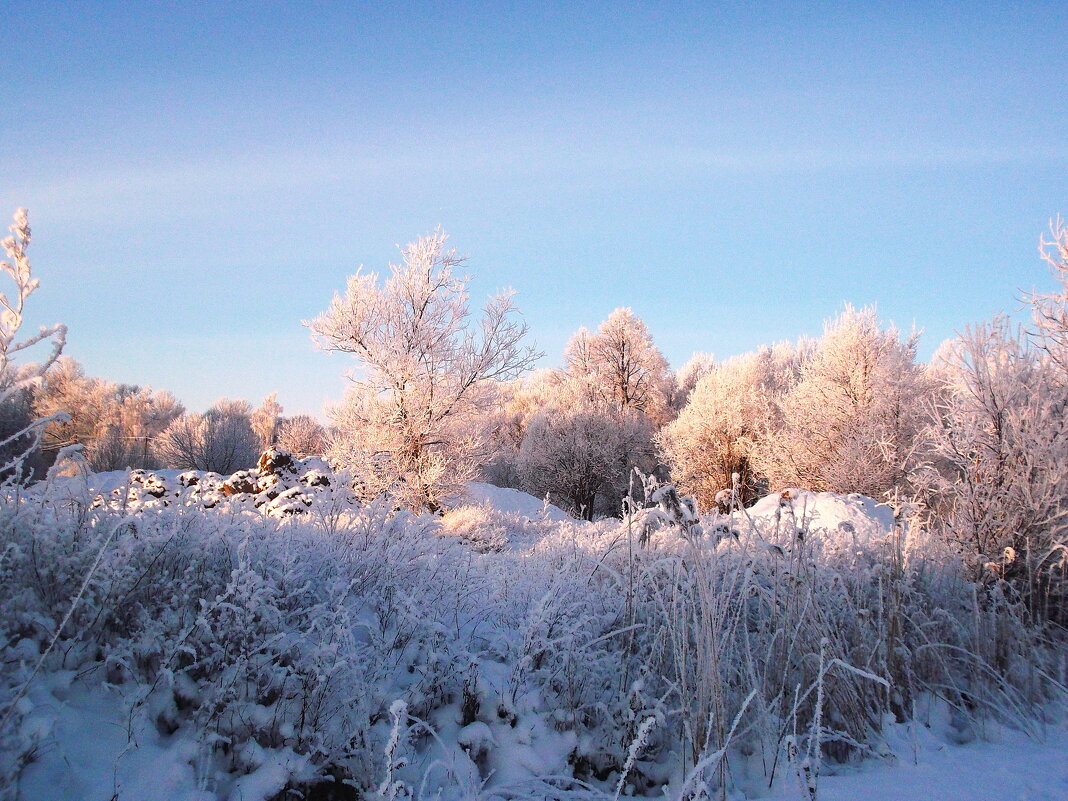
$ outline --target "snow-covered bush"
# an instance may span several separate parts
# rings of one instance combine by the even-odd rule
[[[188,781],[211,797],[266,798],[346,781],[363,798],[386,787],[425,798],[586,793],[604,799],[621,787],[637,793],[793,780],[792,771],[817,781],[819,760],[848,759],[874,751],[886,714],[911,717],[916,699],[935,694],[954,706],[959,737],[973,736],[991,714],[1026,726],[1053,690],[1060,645],[1019,617],[1019,605],[995,587],[977,589],[949,550],[866,499],[790,492],[724,515],[657,529],[642,548],[634,521],[567,522],[466,505],[441,518],[397,512],[390,503],[348,507],[330,530],[309,514],[276,518],[228,497],[215,506],[151,503],[94,506],[83,482],[56,478],[0,507],[6,549],[0,562],[3,704],[29,674],[87,575],[89,579],[40,676],[67,676],[65,691],[40,678],[14,717],[20,787],[63,779],[63,735],[48,727],[59,693],[85,687],[100,699],[114,699],[130,748],[181,748]],[[114,752],[114,775],[131,777],[132,764]],[[470,544],[495,537],[494,551]],[[269,469],[286,472],[279,453]],[[146,474],[141,487],[157,490]]]
[[[502,551],[508,544],[508,531],[500,517],[491,507],[483,505],[462,505],[449,510],[442,515],[441,526],[444,532],[470,543],[477,552]]]

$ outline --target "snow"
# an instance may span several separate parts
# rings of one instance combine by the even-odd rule
[[[31,695],[35,710],[23,723],[42,730],[40,757],[22,773],[18,798],[28,801],[110,801],[115,795],[116,801],[214,801],[219,798],[265,801],[280,791],[291,776],[303,771],[304,760],[286,749],[258,752],[253,770],[227,787],[215,787],[213,792],[198,786],[195,742],[183,737],[165,737],[149,727],[139,727],[128,746],[126,732],[128,719],[118,698],[70,685],[72,674],[58,674],[38,684]],[[957,746],[936,722],[930,727],[917,724],[897,724],[888,729],[887,744],[893,753],[858,765],[838,766],[834,776],[826,766],[818,784],[819,801],[1068,801],[1068,727],[1050,727],[1040,741],[1003,727],[992,726],[984,733],[989,740]],[[488,725],[477,720],[455,734],[455,742],[479,762],[492,752],[493,788],[519,787],[536,777],[551,775],[562,769],[567,752],[575,746],[573,735],[548,733],[540,722],[513,728],[506,723]],[[801,801],[799,788],[787,780],[771,791],[754,780],[736,800]]]
[[[687,776],[678,718],[712,670],[694,649],[691,697],[672,695],[675,678],[646,657],[658,649],[687,647],[688,638],[665,645],[672,621],[702,573],[745,584],[735,598],[760,597],[764,580],[786,577],[765,599],[795,591],[790,626],[824,625],[844,643],[841,659],[863,648],[873,601],[863,594],[881,581],[876,567],[894,523],[890,510],[868,497],[794,490],[769,496],[728,521],[740,537],[704,535],[723,527],[724,515],[697,520],[651,509],[664,520],[646,546],[631,553],[628,528],[616,519],[585,523],[523,492],[474,483],[457,506],[440,516],[407,514],[388,505],[353,507],[334,528],[313,510],[281,521],[248,504],[223,510],[184,506],[144,506],[137,530],[119,528],[105,564],[106,582],[87,594],[86,605],[106,601],[115,585],[145,617],[129,621],[130,640],[111,643],[103,626],[83,654],[72,637],[61,661],[39,674],[18,709],[16,743],[33,745],[13,798],[24,801],[271,801],[324,779],[324,768],[347,764],[350,780],[369,798],[385,785],[387,752],[397,798],[489,799],[577,798],[606,801],[617,791],[675,799]],[[928,694],[916,693],[913,722],[885,724],[843,763],[824,761],[818,781],[819,801],[945,799],[949,801],[1068,801],[1068,728],[1052,703],[1046,729],[1032,720],[1032,737],[979,715],[962,723]],[[730,801],[802,801],[804,796],[778,745],[749,730],[728,748]],[[861,651],[848,669],[827,674],[828,699],[883,681],[883,666]],[[84,562],[68,561],[80,540],[60,540],[40,557],[59,576],[81,577]],[[797,682],[833,644],[812,634],[798,653]],[[4,658],[28,673],[41,645],[28,636],[8,647]],[[624,570],[641,562],[633,627],[621,614],[629,597]],[[92,493],[125,486],[125,471],[89,477]],[[828,566],[841,550],[868,557],[845,562],[847,572]],[[746,637],[781,636],[754,617]],[[948,602],[924,623],[930,631],[955,609]],[[750,692],[751,674],[745,674],[725,695]],[[299,510],[300,487],[277,496]],[[305,702],[321,716],[304,728]],[[666,489],[655,496],[666,508],[677,506]],[[169,654],[164,670],[147,667],[161,653]],[[105,521],[121,512],[104,506],[94,511]],[[829,712],[826,732],[845,726]],[[178,486],[178,471],[165,471],[167,485]],[[95,626],[98,618],[87,609],[82,625]],[[642,597],[660,591],[665,607]],[[708,558],[695,570],[695,548]],[[768,764],[779,765],[769,788]],[[967,609],[949,624],[972,619]]]
[[[847,769],[842,775],[821,775],[818,791],[819,801],[921,801],[1068,801],[1068,728],[1049,729],[1044,740],[1036,741],[1012,730],[997,728],[987,733],[992,741],[958,745],[948,744],[925,726],[896,726],[895,755],[880,763],[867,763]],[[768,796],[768,801],[798,801],[798,790],[791,788]]]
[[[881,541],[891,532],[894,521],[892,509],[869,497],[858,494],[845,495],[828,492],[816,492],[792,488],[766,496],[755,503],[748,511],[748,515],[762,532],[777,532],[785,535],[792,526],[810,535],[814,535],[828,543],[849,545],[864,544]]]
[[[543,501],[529,494],[516,489],[498,487],[491,484],[479,482],[469,482],[464,493],[464,501],[477,505],[487,505],[498,511],[524,516],[532,520],[547,520],[555,522],[574,522],[574,518],[558,507]]]
[[[60,673],[38,682],[29,696],[34,709],[28,720],[37,728],[47,730],[47,735],[38,740],[38,757],[26,767],[19,781],[18,798],[27,801],[108,801],[114,796],[117,800],[170,801],[216,801],[216,794],[198,788],[193,761],[197,751],[195,743],[182,737],[167,741],[154,730],[133,718],[134,726],[128,741],[127,725],[130,721],[119,698],[77,684],[70,688],[71,674]]]

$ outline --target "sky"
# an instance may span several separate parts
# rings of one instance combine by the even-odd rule
[[[921,357],[961,329],[1003,310],[1020,314],[1020,291],[1052,287],[1036,248],[1052,217],[1068,213],[1067,6],[1050,4],[749,3],[11,3],[0,1],[0,215],[27,206],[35,235],[29,254],[42,287],[30,302],[30,323],[65,322],[70,328],[67,350],[91,375],[170,390],[195,411],[224,396],[258,400],[275,390],[287,414],[317,413],[342,394],[351,358],[317,351],[302,323],[322,312],[357,267],[386,273],[400,246],[441,225],[467,262],[473,304],[502,288],[513,287],[545,366],[558,365],[568,337],[581,326],[594,327],[619,305],[633,308],[675,368],[699,350],[725,357],[776,341],[817,334],[845,303],[876,304],[884,321],[922,328]]]

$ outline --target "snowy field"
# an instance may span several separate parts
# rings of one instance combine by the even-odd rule
[[[950,727],[901,725],[889,730],[884,753],[862,764],[844,767],[821,778],[818,793],[824,801],[908,801],[927,799],[942,801],[1061,801],[1068,798],[1068,732],[1064,727],[1051,728],[1035,739],[997,725],[986,728],[983,740],[961,745],[954,742]],[[114,699],[103,698],[87,689],[70,692],[71,675],[54,676],[51,687],[39,686],[32,697],[41,725],[47,728],[47,743],[40,759],[27,769],[20,783],[21,797],[51,801],[72,801],[83,799],[139,798],[145,801],[213,801],[218,795],[197,788],[195,741],[162,737],[155,731],[138,730],[130,743],[126,715]],[[270,793],[285,780],[285,762],[247,779],[231,795],[235,798],[253,798]],[[798,785],[772,788],[756,785],[730,795],[735,798],[793,801],[804,797]],[[489,788],[481,795],[494,797]]]
[[[336,486],[312,482],[321,466],[309,462],[264,495],[223,493],[206,474],[100,474],[42,485],[10,522],[21,534],[3,577],[23,637],[5,654],[8,696],[28,677],[59,614],[98,552],[102,559],[61,639],[18,704],[16,726],[3,740],[8,797],[36,801],[334,798],[614,798],[627,796],[749,799],[1068,799],[1068,739],[1060,690],[1025,669],[1064,670],[1063,655],[998,619],[977,619],[970,587],[917,545],[888,509],[865,497],[790,490],[729,514],[698,518],[673,504],[671,488],[661,488],[632,519],[585,523],[525,493],[473,482],[442,516],[416,516],[379,505],[359,507]],[[35,535],[41,524],[61,533],[47,541]]]

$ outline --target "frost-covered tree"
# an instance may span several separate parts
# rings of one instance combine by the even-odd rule
[[[664,357],[653,341],[645,323],[628,308],[617,308],[593,333],[582,327],[570,340],[565,351],[566,370],[571,380],[579,386],[588,400],[619,412],[640,412],[659,426],[671,418],[671,400],[674,390],[674,377]]]
[[[716,361],[713,353],[695,352],[687,362],[675,374],[675,389],[672,405],[676,411],[680,411],[686,404],[692,392],[701,378],[716,367]]]
[[[277,445],[302,459],[308,456],[321,456],[326,450],[328,438],[327,432],[323,425],[310,415],[296,415],[289,418],[283,419],[278,428]]]
[[[61,324],[41,328],[34,334],[19,341],[26,301],[39,286],[39,280],[34,278],[27,252],[32,237],[27,210],[20,207],[14,213],[9,235],[0,242],[8,260],[0,260],[0,269],[14,282],[14,293],[0,292],[0,407],[8,424],[0,435],[0,452],[3,456],[0,468],[5,477],[23,478],[25,461],[37,447],[46,424],[62,422],[65,412],[59,411],[42,418],[20,412],[20,408],[26,405],[29,392],[37,387],[59,358],[65,343],[66,327]],[[47,341],[52,348],[39,363],[18,364],[15,359],[31,348]]]
[[[252,427],[259,440],[261,450],[266,450],[274,444],[278,429],[278,422],[283,410],[282,406],[277,402],[277,391],[267,396],[259,407],[253,411],[251,418]]]
[[[43,443],[48,450],[57,450],[68,445],[79,444],[88,450],[93,442],[112,425],[117,425],[118,409],[112,389],[103,382],[88,377],[79,363],[68,357],[60,357],[34,397],[35,412],[41,416],[48,416],[62,411],[67,413],[67,417],[48,426]]]
[[[711,366],[697,382],[678,418],[660,431],[658,440],[666,462],[670,465],[672,480],[706,509],[712,508],[720,491],[733,487],[733,475],[738,474],[739,499],[743,504],[752,501],[767,488],[766,478],[753,466],[753,451],[765,436],[772,435],[781,427],[779,405],[783,397],[797,382],[802,355],[795,346],[785,343],[730,359],[725,363]]]
[[[1068,228],[1059,217],[1050,227],[1050,238],[1041,237],[1039,247],[1042,258],[1048,265],[1054,277],[1061,284],[1058,291],[1033,294],[1030,298],[1033,320],[1035,324],[1034,338],[1059,368],[1063,375],[1068,376]]]
[[[480,468],[480,478],[498,486],[520,488],[522,483],[518,470],[518,462],[521,445],[530,422],[538,413],[558,400],[561,394],[561,384],[566,378],[561,371],[550,369],[538,369],[512,381],[496,383],[495,388],[497,396],[495,407],[489,411],[489,452]]]
[[[67,411],[66,419],[51,423],[46,430],[43,446],[50,451],[74,444],[82,445],[88,463],[94,470],[103,471],[128,468],[152,468],[157,466],[151,453],[150,442],[184,411],[183,407],[170,393],[86,376],[81,365],[72,359],[61,357],[34,396],[34,408],[37,414],[44,416]]]
[[[226,473],[254,467],[259,454],[259,439],[253,431],[251,421],[252,409],[248,401],[221,399],[205,413],[188,415],[178,418],[155,440],[153,449],[156,456],[165,467],[176,469],[188,469]]]
[[[904,339],[895,328],[881,329],[874,308],[855,309],[849,306],[826,325],[824,335],[802,367],[799,382],[786,394],[780,405],[782,427],[766,436],[753,453],[754,465],[776,486],[797,486],[809,489],[861,493],[879,497],[902,482],[919,422],[921,403],[927,389],[921,368],[915,363],[916,334]]]
[[[539,496],[549,492],[574,511],[590,517],[594,514],[619,514],[632,468],[652,469],[653,432],[673,415],[674,376],[642,321],[628,308],[616,309],[594,332],[581,328],[569,341],[565,350],[565,368],[546,373],[526,389],[525,421],[515,427],[523,433],[516,463],[520,487]],[[563,465],[573,465],[577,473],[568,479]],[[593,449],[583,457],[582,448]]]
[[[467,279],[453,274],[464,260],[445,248],[447,237],[441,229],[402,248],[402,264],[390,266],[390,276],[381,284],[378,274],[359,272],[350,278],[345,296],[336,295],[327,312],[308,324],[320,348],[353,354],[361,367],[341,404],[331,414],[337,433],[328,454],[333,461],[361,476],[369,492],[388,491],[411,508],[437,509],[475,475],[487,448],[486,412],[496,403],[491,382],[511,380],[530,367],[539,355],[523,343],[527,331],[508,291],[490,298],[476,318],[469,309]]]
[[[1068,587],[1064,586],[1068,561],[1068,386],[1060,379],[1058,365],[1048,355],[1032,346],[1002,316],[990,323],[970,329],[963,336],[944,345],[935,356],[932,372],[939,381],[920,440],[921,465],[911,477],[932,512],[935,527],[968,555],[977,575],[1010,579],[1024,591],[1033,608],[1063,616],[1067,614],[1062,608]]]
[[[549,407],[536,414],[528,425],[519,453],[518,468],[523,488],[540,498],[549,495],[553,502],[586,519],[592,519],[595,512],[618,513],[620,500],[625,492],[624,478],[634,465],[648,470],[653,453],[651,425],[647,417],[634,413],[616,413],[597,406],[577,404]]]

